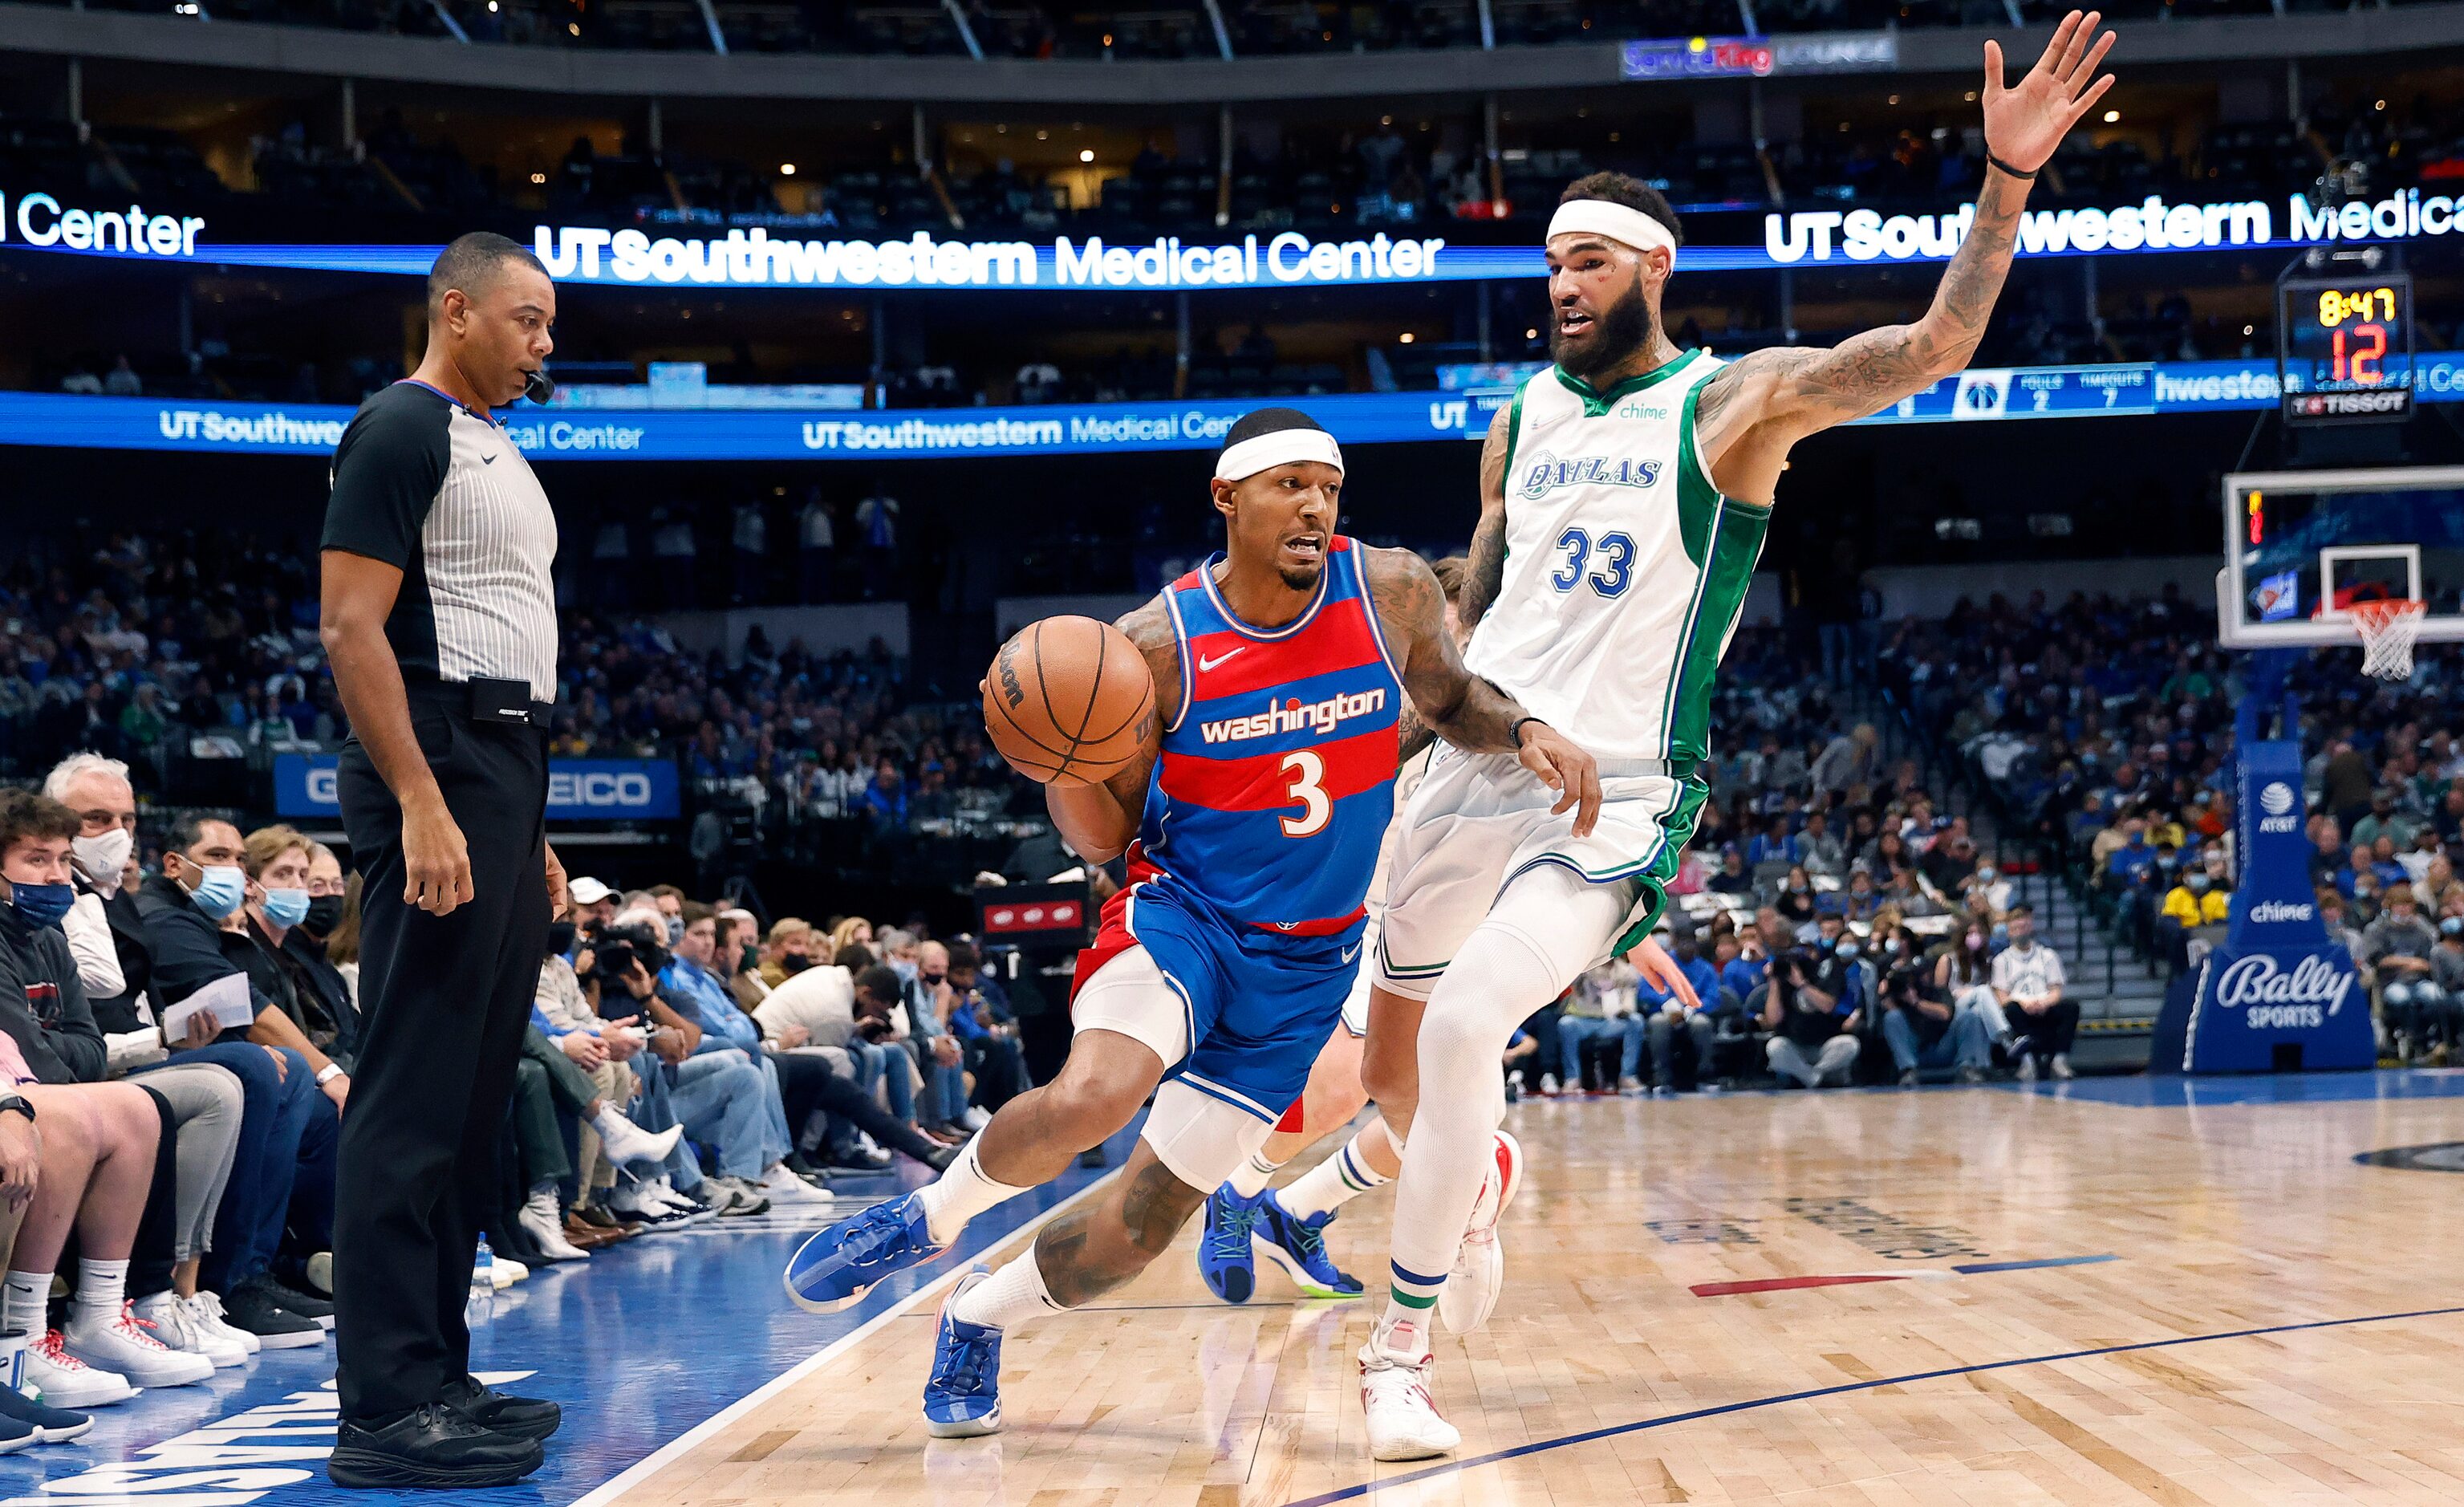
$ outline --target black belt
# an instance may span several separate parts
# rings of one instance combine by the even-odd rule
[[[405,676],[407,694],[441,704],[474,720],[546,728],[554,710],[554,703],[534,700],[528,681],[480,678],[453,682],[409,672]]]

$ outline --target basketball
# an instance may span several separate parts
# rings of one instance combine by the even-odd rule
[[[1155,705],[1155,687],[1142,656],[1124,633],[1093,618],[1065,615],[1044,619],[1021,631],[1000,648],[983,682],[983,714],[989,737],[1013,768],[1032,781],[1067,787],[1098,783],[1117,773],[1139,753]]]

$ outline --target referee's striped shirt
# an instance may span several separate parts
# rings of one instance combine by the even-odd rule
[[[555,700],[558,639],[552,567],[559,537],[552,508],[531,468],[501,427],[420,382],[405,380],[369,397],[347,427],[335,454],[322,547],[362,555],[400,567],[405,580],[385,628],[390,646],[407,675],[459,682],[478,678],[527,681],[539,702]]]

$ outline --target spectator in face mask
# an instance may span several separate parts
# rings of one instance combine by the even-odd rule
[[[1992,914],[1998,915],[2009,908],[2013,888],[2012,882],[1992,863],[1981,863],[1967,882],[1966,891],[1971,897],[1980,897]]]
[[[135,1016],[135,997],[143,985],[143,925],[121,880],[134,847],[136,807],[124,764],[91,753],[78,753],[57,765],[45,780],[44,795],[68,807],[79,821],[78,832],[72,841],[71,880],[77,899],[62,924],[90,1001],[118,1007],[108,1014]],[[114,1066],[161,1058],[160,1037],[133,1026],[125,1029],[128,1042],[112,1041]],[[131,981],[121,954],[135,953],[139,979]]]
[[[807,921],[796,917],[782,917],[772,924],[758,971],[763,983],[775,990],[788,978],[804,971],[825,959],[817,958],[816,949],[827,942]]]
[[[221,1030],[209,1012],[193,1014],[182,1035],[168,1042],[172,1063],[207,1060],[238,1075],[245,1095],[240,1145],[202,1273],[206,1288],[221,1295],[227,1320],[274,1348],[320,1344],[331,1302],[277,1281],[270,1272],[295,1194],[303,1195],[313,1208],[331,1209],[338,1126],[336,1107],[300,1052],[274,1038],[279,1007],[252,984],[250,991],[256,1017],[249,1026]],[[167,1010],[210,983],[243,972],[222,950],[221,930],[250,898],[240,832],[229,822],[183,816],[165,831],[161,873],[143,881],[137,899],[151,965],[147,992],[157,1008]]]
[[[1810,878],[1802,867],[1793,867],[1789,870],[1781,891],[1772,903],[1783,920],[1800,930],[1812,923],[1815,913],[1815,904]]]
[[[1991,937],[1983,925],[1972,923],[1955,932],[1934,961],[1932,986],[1959,1009],[1979,1014],[1991,1040],[2007,1046],[2012,1036],[2002,1003],[1992,985]]]

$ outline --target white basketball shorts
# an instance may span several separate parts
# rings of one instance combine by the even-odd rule
[[[1408,998],[1425,1000],[1458,949],[1515,876],[1543,865],[1562,866],[1590,883],[1625,885],[1632,891],[1633,904],[1617,933],[1600,938],[1589,966],[1625,950],[1648,935],[1708,791],[1701,781],[1658,775],[1602,776],[1603,803],[1594,831],[1586,837],[1573,835],[1574,810],[1551,812],[1559,797],[1510,754],[1472,755],[1442,744],[1401,818],[1402,833],[1375,956],[1375,986]]]

